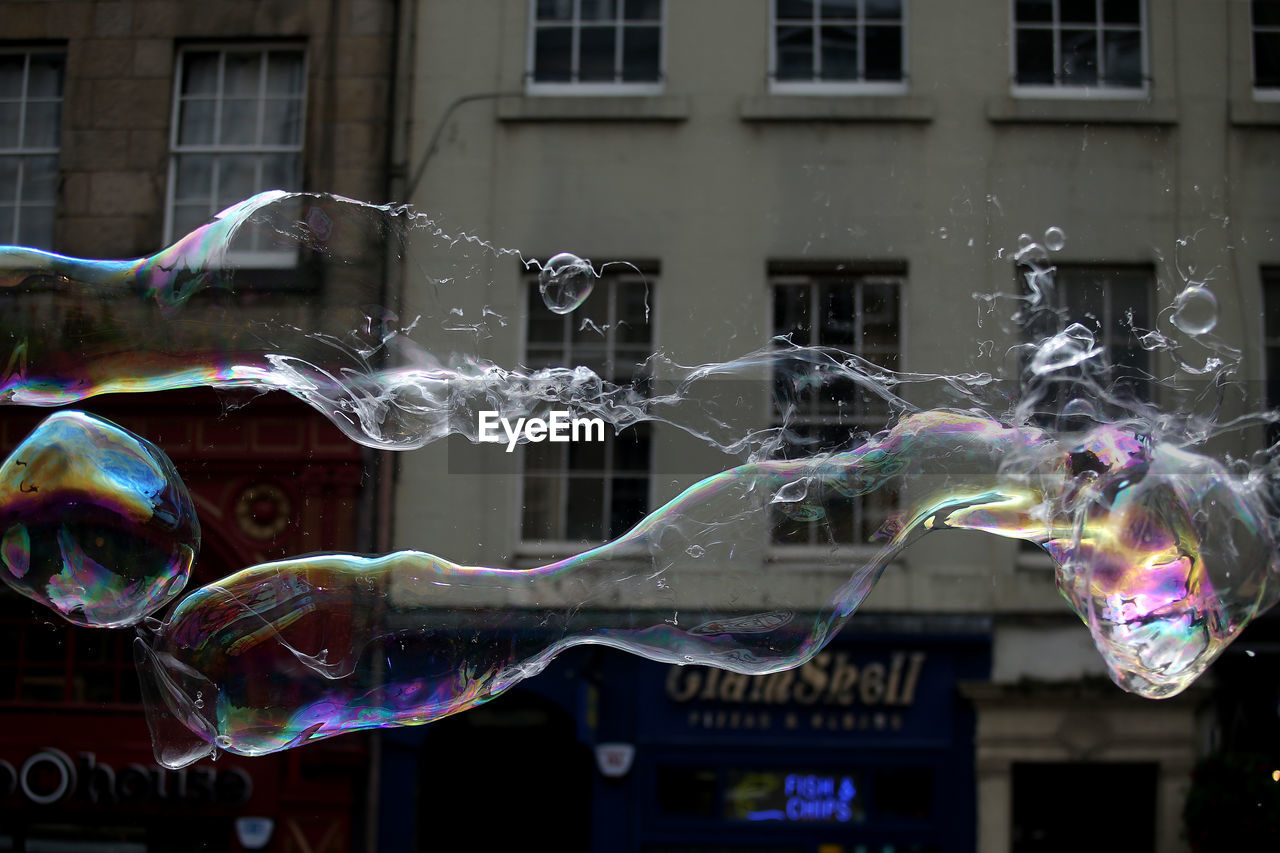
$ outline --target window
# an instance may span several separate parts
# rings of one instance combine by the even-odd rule
[[[904,0],[777,0],[773,3],[772,48],[772,80],[775,91],[787,92],[826,91],[842,88],[858,91],[874,91],[878,86],[888,91],[902,91],[904,78],[904,47],[905,33]]]
[[[13,244],[46,249],[52,248],[57,191],[57,175],[65,60],[61,53],[38,51],[0,52],[0,244]]]
[[[1280,98],[1280,0],[1252,0],[1253,77],[1255,90],[1262,94]]]
[[[624,92],[646,94],[660,91],[662,67],[663,0],[532,0],[532,19],[529,64],[530,91],[537,93],[571,92],[579,94]]]
[[[650,506],[651,432],[649,424],[637,424],[616,435],[606,424],[603,441],[540,442],[524,444],[522,539],[529,540],[574,541],[602,541],[622,535],[645,516]],[[568,316],[551,313],[543,303],[536,278],[528,283],[526,365],[531,369],[561,366],[586,366],[605,379],[618,383],[647,381],[637,366],[653,352],[650,314],[653,284],[637,273],[610,275],[606,273],[585,303]]]
[[[788,336],[795,345],[834,347],[888,369],[900,368],[901,274],[851,273],[837,269],[791,272],[783,268],[772,275],[775,336]],[[891,415],[887,402],[840,375],[824,376],[810,369],[801,376],[794,375],[782,364],[774,375],[775,418],[785,425],[783,456],[795,459],[854,447],[857,433],[875,433],[887,426]],[[780,517],[774,524],[773,537],[776,544],[803,545],[860,544],[871,542],[896,506],[896,495],[884,488],[861,498],[826,497],[827,515],[822,520]]]
[[[1263,268],[1262,275],[1264,318],[1263,323],[1265,356],[1266,396],[1265,405],[1271,409],[1280,408],[1280,267]],[[1269,444],[1280,439],[1280,425],[1272,425],[1268,431]]]
[[[175,88],[166,230],[166,242],[170,242],[206,222],[211,216],[237,202],[268,189],[298,189],[300,184],[306,77],[304,52],[291,47],[186,48],[180,54]],[[240,264],[274,268],[293,264],[292,253],[272,250],[260,234],[253,234],[248,245],[237,248]]]
[[[1110,366],[1109,387],[1119,395],[1148,401],[1152,395],[1151,353],[1142,347],[1137,337],[1144,331],[1153,328],[1151,305],[1154,283],[1152,271],[1144,267],[1112,267],[1059,265],[1053,277],[1055,284],[1049,292],[1054,308],[1061,309],[1066,323],[1081,323],[1093,333]],[[1047,411],[1054,411],[1058,403],[1066,404],[1066,389],[1052,389],[1041,406]],[[1030,331],[1038,340],[1056,330],[1044,324],[1036,324]]]
[[[1034,87],[1037,95],[1052,90],[1105,89],[1120,93],[1140,91],[1146,86],[1143,0],[1014,0],[1014,77],[1015,87]]]

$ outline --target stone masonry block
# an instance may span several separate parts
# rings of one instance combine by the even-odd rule
[[[121,38],[127,37],[132,34],[134,5],[132,2],[100,2],[95,5],[93,20],[93,33],[99,37],[110,38]]]
[[[134,76],[145,77],[160,77],[168,79],[173,75],[175,48],[172,39],[154,38],[140,38],[134,41],[135,48],[133,70]]]
[[[129,132],[124,130],[66,130],[63,135],[62,163],[67,167],[75,169],[116,170],[127,168]]]
[[[105,129],[168,129],[171,91],[169,81],[157,78],[134,79],[106,79],[93,81],[92,96],[95,113],[93,127]]]
[[[153,130],[137,130],[129,132],[127,168],[131,170],[167,175],[169,151],[169,138],[167,133]]]
[[[162,200],[156,190],[159,177],[148,173],[130,171],[92,172],[90,179],[89,213],[96,215],[149,215],[159,209]]]
[[[89,78],[117,78],[131,75],[133,71],[135,46],[133,40],[97,38],[84,40],[73,44],[73,53],[71,58],[74,64],[70,70],[78,76]]]

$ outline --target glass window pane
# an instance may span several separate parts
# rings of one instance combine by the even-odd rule
[[[1060,0],[1060,22],[1069,24],[1092,23],[1096,22],[1096,0]]]
[[[21,104],[0,102],[0,148],[17,148],[19,143],[18,136],[20,126]]]
[[[858,6],[858,0],[821,0],[819,7],[819,14],[824,22],[829,22],[834,20],[857,21],[859,17]]]
[[[219,54],[212,52],[189,52],[182,55],[183,73],[181,95],[217,95],[218,60]]]
[[[859,79],[857,33],[859,29],[855,26],[822,26],[821,31],[821,79],[826,80],[855,80]]]
[[[661,0],[625,0],[624,7],[624,18],[629,21],[661,21]]]
[[[554,20],[567,21],[572,19],[573,13],[573,0],[538,0],[536,7],[536,19],[540,21],[547,20]]]
[[[604,481],[597,478],[590,479],[570,477],[567,484],[567,503],[565,525],[565,535],[567,539],[597,541],[603,538],[603,519]]]
[[[814,7],[813,0],[777,0],[777,16],[778,20],[787,19],[795,19],[812,20],[814,13]]]
[[[0,99],[21,99],[23,95],[23,83],[25,60],[25,54],[0,54]]]
[[[562,539],[557,523],[560,500],[560,480],[555,478],[526,476],[524,480],[523,501],[522,536],[526,539]]]
[[[1016,83],[1024,85],[1052,85],[1054,81],[1053,54],[1053,32],[1048,30],[1018,28],[1016,36]]]
[[[651,325],[647,316],[647,287],[642,283],[636,282],[618,285],[618,316],[615,340],[622,344],[639,343],[649,343],[651,339]]]
[[[1097,53],[1098,48],[1096,32],[1092,30],[1062,30],[1061,35],[1060,53],[1061,59],[1061,80],[1066,85],[1089,86],[1098,84]]]
[[[303,67],[302,55],[295,52],[271,52],[268,58],[266,93],[270,95],[300,95],[304,90]]]
[[[609,517],[609,530],[608,537],[612,539],[623,535],[643,519],[648,510],[648,483],[646,479],[620,478],[614,481]]]
[[[25,206],[19,209],[18,229],[17,240],[20,245],[36,248],[50,248],[53,242],[54,206],[48,206]]]
[[[206,206],[212,202],[213,155],[186,154],[176,157],[174,199],[179,202],[188,201],[197,201]]]
[[[59,147],[61,101],[27,103],[23,148],[55,148]]]
[[[1262,32],[1254,34],[1254,86],[1266,88],[1280,87],[1280,32]]]
[[[172,230],[175,238],[184,236],[202,225],[210,219],[213,212],[209,204],[205,203],[197,204],[178,204],[174,206]]]
[[[648,470],[650,462],[651,432],[644,423],[624,430],[615,437],[611,433],[611,428],[605,427],[613,446],[613,456],[614,470],[620,471],[643,472]]]
[[[810,80],[814,78],[814,58],[813,43],[814,33],[812,27],[778,26],[777,31],[777,80]]]
[[[1103,0],[1103,21],[1108,24],[1129,24],[1138,25],[1141,21],[1141,0]]]
[[[534,79],[541,82],[568,82],[571,78],[572,31],[569,27],[537,28],[535,35]]]
[[[180,115],[178,137],[178,145],[211,145],[214,140],[214,124],[216,101],[205,99],[183,100],[180,104]]]
[[[854,285],[847,283],[833,283],[821,286],[821,311],[819,319],[820,330],[818,344],[822,346],[838,346],[846,348],[856,347],[855,332],[855,320],[857,312],[854,301]]]
[[[616,0],[581,0],[580,13],[580,19],[586,21],[616,20],[617,16]]]
[[[1142,53],[1141,32],[1135,31],[1104,31],[1105,56],[1105,84],[1115,86],[1140,87],[1143,81],[1142,68]]]
[[[256,194],[259,186],[256,177],[257,155],[220,156],[217,161],[218,177],[218,191],[216,201],[218,210]]]
[[[556,314],[548,309],[542,298],[539,287],[536,281],[529,285],[528,312],[528,330],[527,339],[530,344],[539,343],[549,343],[558,346],[564,341],[565,325],[569,318]]]
[[[262,172],[262,183],[258,191],[270,189],[301,190],[300,157],[296,154],[273,154],[261,156]]]
[[[623,72],[622,77],[625,82],[648,82],[660,80],[660,28],[629,26],[623,29]]]
[[[540,443],[529,443],[524,446],[524,466],[526,470],[537,471],[557,471],[566,466],[563,445],[546,442]],[[504,430],[499,425],[499,435],[503,436],[503,441],[507,441]]]
[[[583,81],[613,81],[615,77],[615,55],[616,31],[614,27],[592,27],[581,27],[579,34],[579,67],[578,80]]]
[[[61,98],[63,90],[63,82],[64,62],[61,56],[46,54],[31,55],[28,74],[27,98]]]
[[[7,245],[11,244],[16,245],[20,242],[15,231],[16,219],[14,207],[8,204],[0,203],[0,244]]]
[[[902,29],[897,26],[868,26],[865,31],[866,67],[866,79],[887,81],[902,80]]]
[[[23,183],[22,202],[27,203],[54,203],[57,195],[57,156],[28,156],[23,159]]]
[[[221,102],[221,119],[219,127],[219,143],[223,145],[250,145],[257,144],[260,138],[258,124],[260,102],[256,100],[227,98]]]
[[[302,138],[302,102],[296,99],[282,100],[272,100],[265,101],[264,115],[265,119],[262,142],[266,145],[295,145],[300,143]]]
[[[1019,23],[1048,23],[1053,21],[1053,0],[1015,0],[1015,20]]]
[[[805,285],[781,285],[775,288],[774,299],[774,325],[775,335],[789,335],[792,342],[798,345],[810,345],[809,332],[811,325],[809,306],[809,287]]]
[[[900,20],[902,16],[902,0],[865,0],[865,15],[868,20]]]
[[[18,177],[21,158],[17,156],[0,156],[0,204],[13,204],[17,202]]]
[[[1280,26],[1280,0],[1252,0],[1252,21],[1255,26]]]
[[[250,53],[228,52],[225,59],[223,90],[223,96],[246,96],[255,97],[260,94],[260,78],[263,59],[263,54],[255,51]]]

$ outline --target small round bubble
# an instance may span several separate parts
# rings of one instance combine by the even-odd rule
[[[561,253],[552,257],[542,268],[539,275],[539,288],[545,304],[552,311],[559,314],[567,314],[579,307],[590,295],[597,277],[589,262],[571,253]]]
[[[1215,327],[1218,319],[1218,307],[1216,299],[1211,291],[1199,284],[1192,284],[1185,288],[1176,298],[1171,321],[1179,330],[1194,336],[1206,334]]]
[[[1064,248],[1066,241],[1066,235],[1064,230],[1057,226],[1051,226],[1044,231],[1043,240],[1043,245],[1051,251],[1060,251]]]

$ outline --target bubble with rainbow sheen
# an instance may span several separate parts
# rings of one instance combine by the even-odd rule
[[[0,465],[0,577],[17,592],[43,604],[74,624],[93,627],[131,626],[165,605],[183,591],[199,548],[200,530],[192,499],[170,460],[155,445],[104,419],[80,412],[62,411],[47,417]]]

